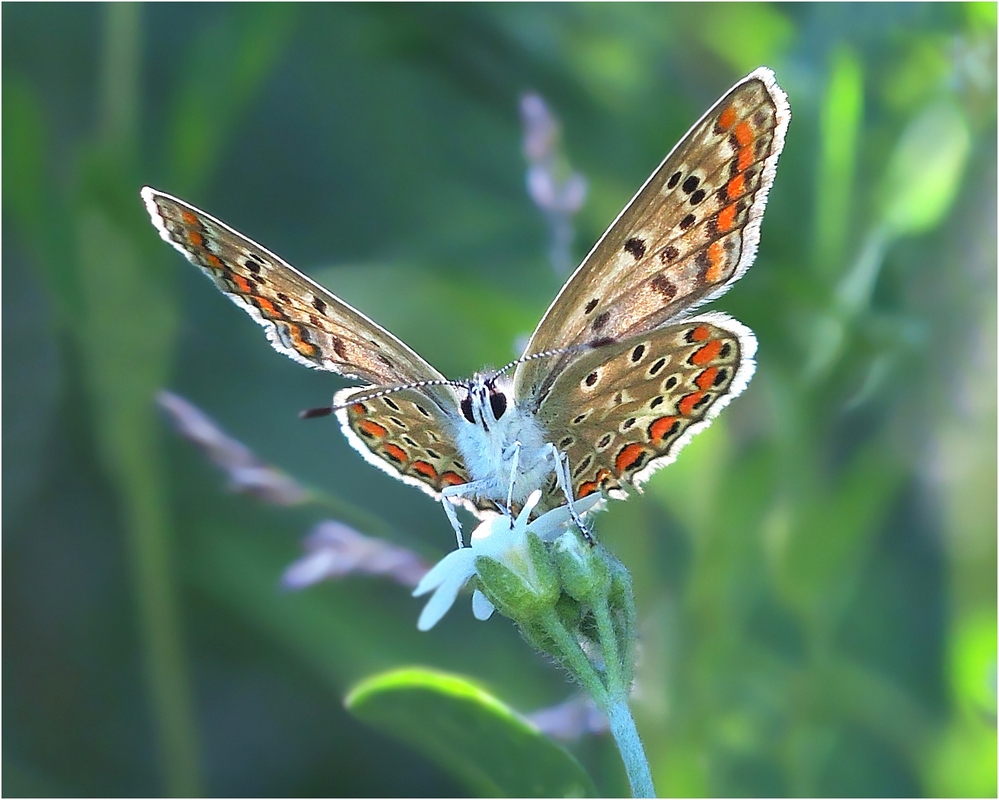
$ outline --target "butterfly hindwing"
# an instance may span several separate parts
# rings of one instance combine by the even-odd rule
[[[340,390],[334,400],[342,430],[352,445],[372,464],[407,483],[414,485],[438,499],[445,488],[469,482],[468,471],[450,433],[452,424],[446,413],[428,395],[416,390],[401,390],[386,394],[372,394],[370,386]],[[496,507],[491,501],[462,502],[473,513]]]
[[[701,118],[667,157],[591,251],[557,296],[530,340],[525,355],[592,342],[629,337],[655,328],[724,292],[753,263],[759,238],[759,227],[790,117],[786,97],[769,69],[761,68],[736,85]],[[555,377],[576,356],[570,354],[524,362],[517,370],[515,394],[529,404],[544,396]]]
[[[657,469],[671,462],[695,433],[707,426],[726,404],[745,388],[755,368],[756,339],[748,328],[722,314],[711,313],[673,323],[644,334],[589,350],[555,378],[548,395],[542,400],[538,414],[554,443],[568,458],[573,495],[578,499],[601,489],[614,496],[627,485],[639,486]],[[550,484],[542,501],[542,510],[564,503],[560,489]]]
[[[272,253],[216,219],[182,201],[146,186],[141,193],[153,222],[162,238],[205,272],[225,294],[265,328],[268,339],[277,350],[310,367],[332,371],[380,385],[398,385],[444,377],[403,342]]]

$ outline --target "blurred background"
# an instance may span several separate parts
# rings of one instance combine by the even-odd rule
[[[330,418],[301,422],[297,411],[326,403],[345,380],[305,369],[271,350],[260,329],[155,234],[138,196],[145,183],[191,201],[275,251],[397,334],[451,378],[512,359],[563,282],[551,242],[576,263],[688,127],[734,82],[762,63],[774,69],[794,112],[754,267],[716,306],[757,331],[759,370],[747,391],[646,490],[596,519],[597,534],[633,572],[642,634],[635,712],[661,795],[992,795],[996,793],[996,5],[988,3],[859,5],[3,5],[3,789],[4,795],[461,795],[468,790],[445,770],[348,714],[342,698],[356,681],[384,669],[417,663],[471,676],[523,713],[572,697],[563,675],[532,652],[506,620],[474,621],[466,597],[427,635],[414,628],[422,603],[390,580],[355,576],[290,593],[280,581],[314,524],[333,517],[436,560],[454,545],[440,506],[361,461]],[[282,507],[227,490],[225,476],[172,427],[153,399],[164,388],[183,396],[265,460],[321,493],[323,502]],[[542,212],[527,194],[520,96],[537,91],[562,123],[562,163],[586,177],[587,194],[577,214]],[[618,758],[606,737],[585,736],[568,745],[607,795],[624,791]]]

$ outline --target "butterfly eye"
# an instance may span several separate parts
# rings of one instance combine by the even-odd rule
[[[494,418],[497,420],[501,418],[507,407],[507,399],[504,393],[499,391],[494,391],[490,393],[490,403]]]
[[[462,414],[468,422],[474,424],[475,421],[472,410],[471,394],[467,394],[464,399],[461,400],[460,407]]]

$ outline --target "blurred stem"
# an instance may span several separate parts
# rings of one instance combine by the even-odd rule
[[[821,150],[816,183],[816,212],[815,227],[816,261],[823,273],[830,276],[838,274],[847,243],[847,233],[850,228],[850,209],[856,163],[857,143],[863,110],[863,74],[861,65],[851,48],[841,45],[833,54],[827,91],[821,114]]]
[[[826,377],[847,347],[849,334],[857,317],[864,312],[869,305],[890,241],[884,226],[878,226],[867,234],[859,254],[836,288],[832,306],[816,323],[816,333],[812,338],[812,346],[804,371],[805,381],[809,384],[817,383]]]
[[[116,3],[106,6],[104,46],[101,81],[101,124],[100,139],[104,144],[118,147],[135,145],[137,131],[138,109],[139,54],[141,41],[140,6],[135,3]]]
[[[318,506],[327,510],[337,519],[358,529],[370,535],[388,538],[393,532],[393,526],[388,523],[381,517],[368,511],[360,506],[317,488],[309,487],[308,492],[310,500]]]
[[[201,794],[198,761],[198,742],[175,588],[171,571],[170,544],[171,531],[162,492],[158,458],[149,437],[135,437],[134,430],[156,430],[149,417],[152,393],[131,397],[104,384],[100,373],[122,352],[116,346],[102,347],[97,334],[85,342],[91,361],[91,372],[105,416],[100,425],[106,456],[124,508],[148,688],[157,735],[165,795],[194,796]],[[140,6],[129,3],[105,5],[104,20],[103,60],[98,102],[101,111],[97,148],[103,156],[112,155],[115,168],[126,178],[131,177],[137,152],[141,34]],[[100,255],[91,252],[82,265],[88,285],[97,293],[113,273],[102,268]],[[88,232],[83,241],[92,241],[93,227],[109,219],[109,210],[98,205],[90,216],[81,218],[81,226]],[[121,241],[119,270],[139,269],[126,263],[140,252],[127,241]],[[99,333],[98,314],[90,309],[90,334]],[[151,321],[150,342],[160,333],[169,336]],[[126,280],[119,290],[126,294],[134,288]],[[109,234],[108,247],[118,240]],[[91,196],[88,201],[102,203]]]

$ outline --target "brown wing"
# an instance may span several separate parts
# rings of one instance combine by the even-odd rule
[[[525,355],[597,341],[617,340],[650,331],[724,292],[752,264],[757,248],[761,220],[790,117],[788,102],[770,70],[762,67],[737,84],[702,117],[660,165],[587,256],[553,302],[529,342]],[[541,400],[558,373],[577,356],[571,354],[522,362],[515,376],[515,395],[530,404]]]
[[[272,253],[211,216],[178,199],[145,186],[141,192],[149,214],[161,237],[207,274],[223,292],[262,326],[274,348],[307,366],[356,377],[377,385],[399,385],[444,377],[403,342]]]
[[[538,414],[552,441],[568,457],[573,496],[577,499],[602,489],[615,497],[628,484],[638,487],[656,470],[672,461],[695,433],[705,428],[727,403],[744,390],[755,368],[756,339],[748,328],[723,314],[711,313],[667,325],[657,330],[588,351],[557,377],[548,396],[542,401]],[[563,493],[552,483],[546,487],[540,509],[545,510],[565,504]]]
[[[337,393],[334,402],[342,429],[349,442],[371,464],[439,499],[441,491],[448,486],[467,483],[470,479],[460,453],[453,443],[450,421],[434,400],[418,390],[403,390],[371,398],[369,388],[350,388]],[[497,508],[490,500],[460,500],[473,513]],[[450,387],[439,387],[441,391],[454,392]]]

